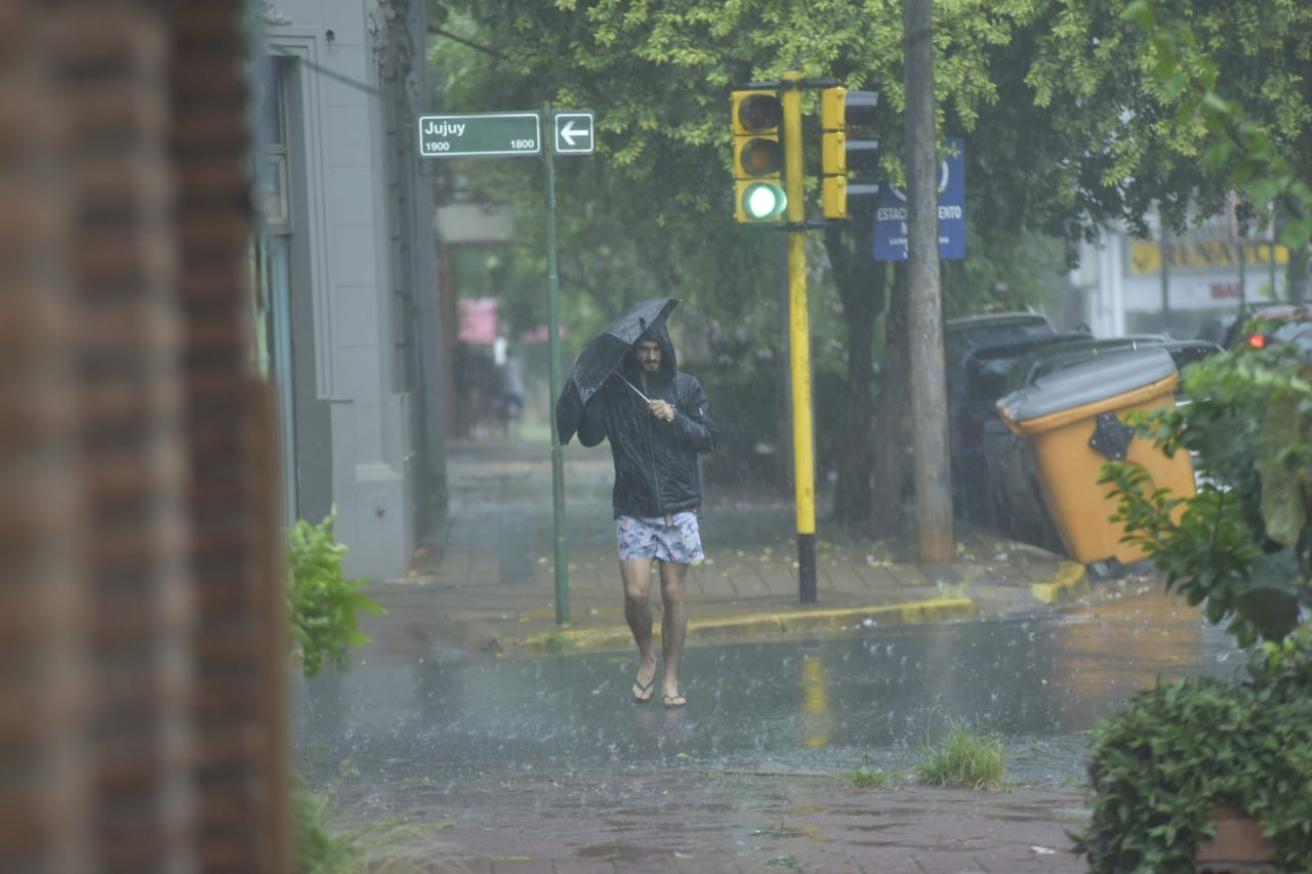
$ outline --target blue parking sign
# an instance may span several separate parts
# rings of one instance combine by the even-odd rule
[[[964,140],[957,138],[946,140],[955,153],[948,156],[940,163],[939,173],[938,220],[940,258],[947,260],[964,259],[966,252],[965,229],[965,181]],[[907,259],[907,205],[905,193],[888,184],[881,185],[874,227],[874,259],[878,261],[901,261]]]

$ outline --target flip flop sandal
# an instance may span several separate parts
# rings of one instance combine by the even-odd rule
[[[667,708],[677,708],[687,706],[687,699],[681,694],[671,696],[667,695],[663,696],[663,705]]]
[[[645,685],[639,683],[635,680],[633,687],[633,698],[636,703],[646,703],[651,701],[654,696],[654,688],[655,677]]]

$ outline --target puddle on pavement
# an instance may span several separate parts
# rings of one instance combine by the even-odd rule
[[[551,810],[622,810],[652,787],[632,781],[640,773],[686,774],[702,784],[708,802],[728,772],[787,775],[842,782],[845,774],[862,766],[881,769],[902,784],[922,756],[925,745],[957,723],[1002,736],[1009,782],[1070,788],[1082,780],[1091,728],[1133,693],[1166,678],[1192,673],[1231,674],[1242,665],[1228,639],[1172,598],[1145,598],[1040,619],[879,628],[854,639],[690,647],[682,671],[691,702],[686,710],[670,712],[628,701],[635,659],[628,653],[584,653],[531,657],[459,657],[431,654],[411,664],[362,665],[297,684],[297,758],[312,785],[332,787],[381,811],[505,798],[527,785],[549,789]],[[763,808],[787,798],[764,778],[733,809]]]

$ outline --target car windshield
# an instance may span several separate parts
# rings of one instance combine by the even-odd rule
[[[1272,332],[1271,337],[1278,342],[1291,343],[1297,346],[1305,352],[1312,352],[1312,322],[1302,321],[1285,323]]]

